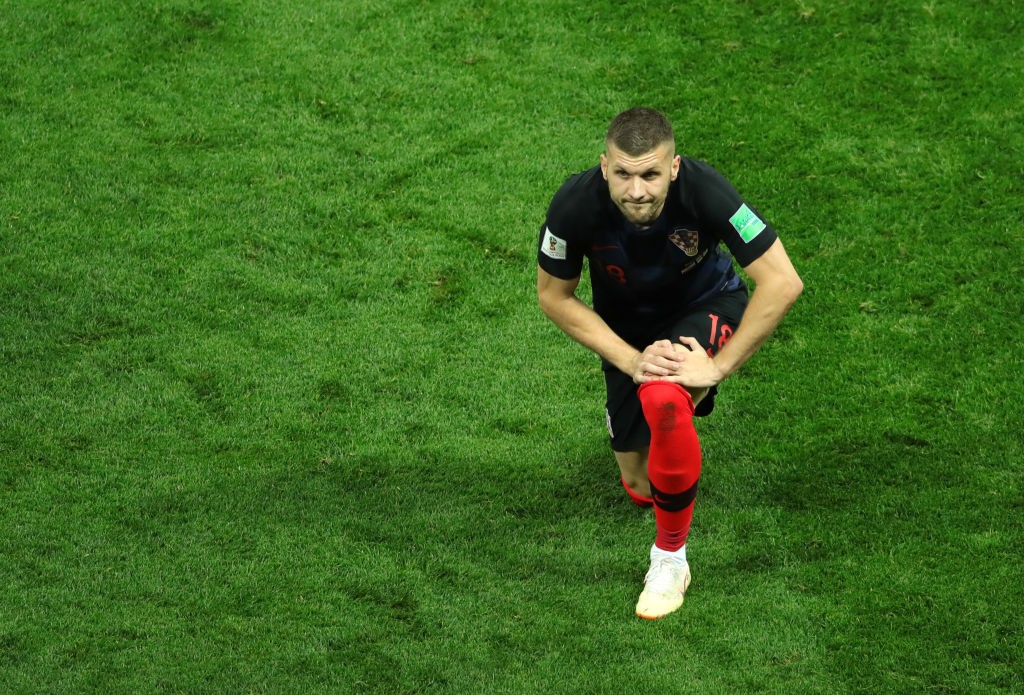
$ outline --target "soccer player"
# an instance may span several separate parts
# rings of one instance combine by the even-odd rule
[[[750,359],[777,326],[804,288],[774,228],[711,165],[677,155],[673,127],[660,111],[635,107],[616,116],[610,124],[600,165],[569,177],[555,194],[539,234],[538,300],[544,313],[569,336],[601,357],[607,392],[606,421],[623,486],[635,504],[654,507],[656,534],[636,614],[654,620],[678,609],[691,579],[685,549],[701,467],[701,449],[692,417],[711,413],[718,385]],[[592,288],[592,308],[575,296],[585,257],[588,261]],[[733,265],[733,258],[755,285],[752,295]]]

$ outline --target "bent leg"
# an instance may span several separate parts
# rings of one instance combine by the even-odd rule
[[[654,502],[657,532],[655,547],[674,553],[684,547],[689,532],[701,465],[701,452],[698,437],[693,424],[694,405],[689,393],[679,385],[661,380],[641,385],[638,391],[644,414],[652,433],[647,464],[651,491]]]
[[[647,458],[648,452],[645,447],[643,450],[626,452],[614,451],[616,460],[620,469],[622,483],[627,493],[636,505],[642,507],[652,507],[653,501],[650,496],[650,488],[647,470]]]

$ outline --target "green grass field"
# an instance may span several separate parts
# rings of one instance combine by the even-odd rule
[[[982,693],[1024,691],[1022,291],[1024,230],[1024,27],[1016,0],[793,2],[332,1],[264,4],[249,0],[0,1],[0,692],[21,693],[119,692],[428,693]],[[567,175],[596,164],[609,118],[634,103],[662,108],[675,122],[682,153],[712,162],[777,226],[808,289],[770,343],[724,386],[715,415],[699,424],[706,457],[689,553],[695,579],[682,610],[650,623],[632,616],[655,526],[623,494],[606,440],[599,362],[543,318],[535,300],[536,234],[551,196]]]

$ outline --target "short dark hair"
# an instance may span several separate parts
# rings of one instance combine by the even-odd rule
[[[635,157],[647,153],[668,142],[675,146],[674,132],[670,122],[663,114],[654,109],[642,107],[634,107],[620,113],[612,120],[606,135],[606,144],[612,144],[627,155]]]

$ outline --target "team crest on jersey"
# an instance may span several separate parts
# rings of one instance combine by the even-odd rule
[[[699,232],[682,228],[676,228],[668,239],[688,256],[693,257],[698,253],[699,247]]]

